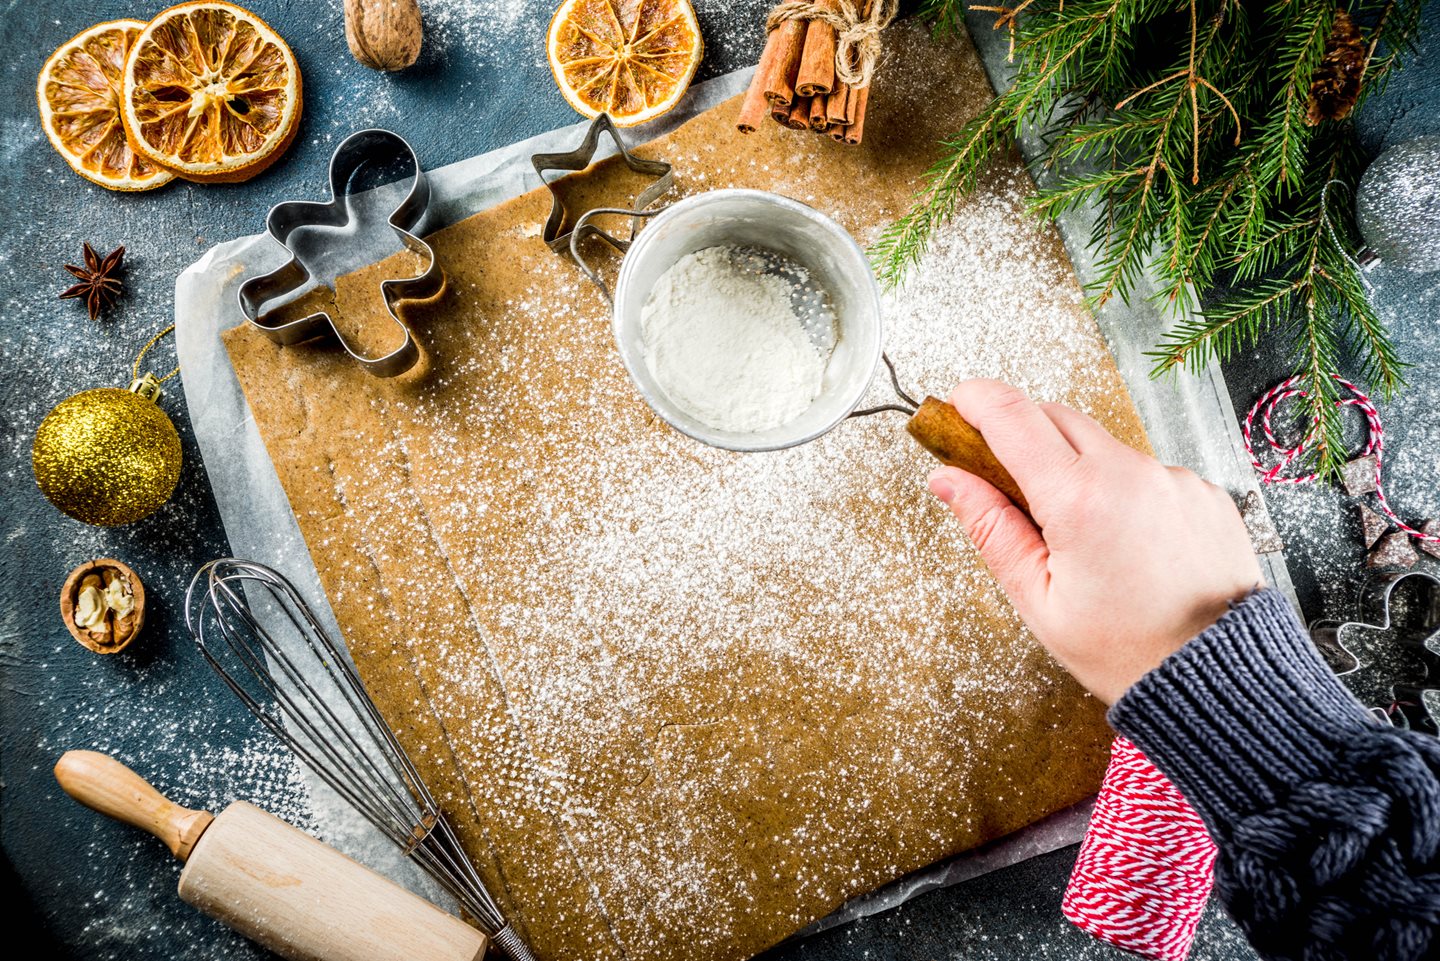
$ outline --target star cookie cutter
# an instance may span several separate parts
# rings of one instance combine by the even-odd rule
[[[1363,632],[1388,634],[1412,663],[1419,663],[1414,673],[1400,677],[1391,684],[1393,701],[1389,706],[1371,708],[1376,717],[1395,726],[1440,735],[1440,714],[1426,703],[1425,695],[1440,696],[1440,578],[1424,572],[1413,571],[1372,577],[1362,590],[1359,621],[1319,621],[1311,627],[1311,635],[1339,677],[1356,674],[1369,667],[1357,654],[1356,635]],[[1397,591],[1404,584],[1404,602],[1397,602]]]
[[[631,238],[640,227],[642,217],[658,213],[650,205],[671,189],[674,182],[673,166],[667,162],[640,158],[631,153],[609,115],[602,113],[593,120],[581,144],[571,151],[534,154],[531,159],[537,174],[551,194],[552,206],[542,231],[542,238],[551,251],[567,256],[572,250],[572,235],[577,233],[580,222],[593,214],[612,213],[632,215]],[[572,230],[562,231],[568,220],[568,212],[562,197],[545,173],[553,171],[578,172],[587,169],[592,163],[603,132],[609,134],[623,163],[634,172],[656,178],[636,199],[636,205],[634,209],[598,208],[584,211],[574,220]],[[586,233],[598,235],[621,249],[630,242],[612,236],[587,223]]]
[[[238,289],[238,302],[248,322],[277,344],[289,346],[317,338],[333,338],[366,372],[379,377],[394,377],[411,369],[419,359],[419,349],[410,330],[397,311],[401,301],[430,299],[444,290],[444,276],[431,246],[413,232],[423,219],[430,201],[430,186],[411,145],[398,134],[382,129],[365,129],[352,134],[336,148],[329,165],[330,201],[286,201],[273,206],[266,217],[267,232],[291,254],[289,261],[272,272],[246,280]],[[401,242],[421,258],[425,269],[411,277],[386,278],[379,286],[389,316],[405,335],[400,347],[382,356],[368,356],[355,350],[324,311],[281,323],[270,323],[262,312],[263,305],[299,292],[309,285],[314,275],[305,255],[290,243],[291,234],[303,227],[343,227],[352,221],[349,205],[354,178],[365,164],[377,161],[399,163],[413,170],[410,190],[386,221]]]

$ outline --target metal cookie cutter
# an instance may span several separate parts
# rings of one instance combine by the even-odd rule
[[[596,214],[627,214],[632,216],[632,239],[643,217],[658,213],[661,208],[649,209],[651,205],[674,185],[673,165],[663,161],[638,158],[630,152],[610,117],[602,112],[591,124],[582,143],[569,152],[537,153],[531,157],[535,171],[552,195],[552,207],[542,230],[542,238],[551,250],[562,255],[569,255],[572,248],[572,235],[579,232],[580,221],[587,221],[585,234],[598,234],[622,250],[629,241],[616,238],[588,224],[588,218]],[[636,199],[635,209],[605,208],[583,211],[572,230],[561,232],[567,221],[567,211],[561,195],[546,176],[549,171],[579,172],[591,166],[602,133],[608,133],[615,145],[622,162],[634,172],[656,178]]]
[[[400,301],[429,299],[442,291],[445,279],[430,245],[413,233],[423,218],[430,200],[430,187],[412,147],[399,135],[384,129],[366,129],[353,134],[338,146],[329,164],[330,201],[324,202],[294,201],[278,203],[267,213],[267,232],[291,253],[290,259],[277,270],[245,281],[238,290],[239,305],[248,321],[277,344],[288,346],[319,337],[333,337],[369,374],[389,378],[406,372],[419,360],[419,349],[410,330],[396,311]],[[348,202],[354,178],[366,163],[395,161],[414,170],[409,192],[386,221],[404,246],[421,257],[425,267],[417,276],[385,279],[379,286],[388,314],[405,336],[399,348],[376,358],[357,352],[335,326],[331,316],[323,311],[283,323],[270,323],[260,310],[266,303],[300,292],[315,276],[302,255],[290,242],[291,234],[303,227],[342,227],[352,220]]]
[[[1380,644],[1360,642],[1363,635],[1382,635],[1381,644],[1394,645],[1389,653],[1397,656],[1402,666],[1388,678],[1391,703],[1371,708],[1376,717],[1395,726],[1440,735],[1440,709],[1427,704],[1427,692],[1432,700],[1440,696],[1440,579],[1422,571],[1378,576],[1367,582],[1361,593],[1360,621],[1320,621],[1311,626],[1312,637],[1340,678],[1378,669],[1376,663],[1363,661],[1359,654],[1380,650]]]

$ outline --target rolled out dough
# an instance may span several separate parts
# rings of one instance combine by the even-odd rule
[[[851,897],[932,861],[1000,836],[1081,799],[1098,788],[1110,735],[1100,708],[1034,644],[948,514],[922,490],[929,463],[894,417],[850,422],[811,445],[773,454],[738,455],[701,447],[657,421],[625,377],[600,296],[538,237],[550,199],[540,190],[472,217],[432,237],[449,279],[445,297],[409,316],[427,357],[409,376],[373,379],[323,343],[280,348],[244,326],[226,334],[229,352],[365,682],[450,814],[488,883],[541,959],[715,960],[746,957],[790,935]],[[890,299],[888,347],[915,390],[942,393],[961,376],[998,375],[1089,411],[1126,442],[1145,447],[1141,426],[1054,234],[1025,219],[1028,179],[1015,158],[1000,162],[938,240],[908,293]],[[992,94],[968,39],[933,43],[918,24],[893,26],[860,149],[770,125],[745,139],[734,131],[731,101],[639,151],[674,162],[683,194],[730,185],[776,190],[825,210],[866,243],[906,208],[943,136],[958,129]],[[350,326],[384,330],[372,296],[384,264],[341,278],[338,297]],[[622,201],[635,185],[608,164],[572,187],[571,203]]]

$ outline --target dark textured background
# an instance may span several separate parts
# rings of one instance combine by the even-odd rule
[[[60,793],[48,772],[62,750],[84,746],[114,752],[185,804],[219,806],[235,796],[252,799],[304,825],[308,809],[293,766],[264,736],[198,660],[183,632],[178,605],[194,567],[227,549],[176,383],[165,403],[185,442],[186,468],[176,498],[152,518],[127,528],[102,532],[59,515],[38,495],[29,470],[29,445],[35,426],[52,405],[76,390],[127,383],[130,360],[143,341],[171,321],[174,278],[211,244],[260,229],[265,209],[278,199],[319,196],[325,161],[339,139],[362,125],[391,126],[412,141],[427,167],[440,166],[575,120],[552,86],[541,43],[552,0],[425,0],[428,44],[420,66],[397,76],[380,76],[355,64],[345,49],[338,0],[255,0],[250,5],[289,39],[305,71],[306,115],[290,155],[257,180],[233,187],[174,184],[144,196],[115,195],[78,179],[50,149],[37,125],[32,91],[37,70],[57,44],[98,20],[154,14],[160,3],[136,7],[109,0],[9,1],[0,14],[0,141],[5,201],[12,213],[0,259],[0,432],[4,456],[3,549],[0,553],[0,708],[5,726],[0,758],[0,837],[13,917],[40,935],[54,957],[147,959],[258,958],[261,953],[179,902],[173,891],[178,868],[155,841],[80,808]],[[777,957],[874,958],[1117,957],[1063,922],[1057,907],[1073,856],[1073,848],[1024,863],[775,952]],[[1286,491],[1270,499],[1290,546],[1290,565],[1309,616],[1346,611],[1360,579],[1360,555],[1342,498],[1325,491]],[[100,659],[76,645],[60,623],[55,599],[67,571],[84,560],[109,554],[127,560],[145,578],[151,602],[145,634],[132,653]],[[1395,500],[1410,517],[1439,515],[1440,379],[1420,368],[1406,397],[1387,405]],[[1430,4],[1425,50],[1361,119],[1372,148],[1440,130],[1440,5]],[[1416,362],[1436,354],[1438,281],[1382,267],[1375,275],[1377,302]],[[765,0],[701,0],[696,4],[708,44],[702,79],[755,61]],[[127,297],[103,321],[91,324],[78,303],[54,301],[86,239],[102,250],[127,245]],[[1286,371],[1269,344],[1227,370],[1238,409]],[[1212,909],[1201,930],[1196,959],[1249,958],[1239,933]],[[172,356],[169,344],[157,352],[157,367]]]

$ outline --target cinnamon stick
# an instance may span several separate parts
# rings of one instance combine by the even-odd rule
[[[763,79],[763,90],[766,98],[772,105],[791,106],[795,96],[794,86],[802,52],[806,23],[796,20],[787,20],[770,33],[767,43],[767,51],[773,39],[775,46],[774,55],[767,64],[764,56],[757,71],[757,79]]]
[[[805,97],[831,93],[835,83],[834,66],[836,39],[834,28],[820,19],[807,21],[801,57],[795,84],[795,92]],[[837,0],[817,0],[816,5],[832,13],[838,9]]]
[[[793,104],[785,122],[786,126],[792,129],[801,130],[807,129],[809,125],[811,98],[795,97]]]
[[[808,117],[810,129],[823,133],[829,128],[829,122],[827,112],[827,97],[823,95],[815,95],[810,102],[810,108]]]
[[[737,117],[736,126],[740,133],[747,134],[754,132],[769,111],[769,103],[765,95],[760,71],[757,67],[757,71],[748,88]],[[767,41],[767,53],[769,49],[769,42]]]
[[[835,88],[826,98],[827,119],[831,126],[846,125],[852,120],[848,113],[848,106],[850,90],[849,86],[842,81],[836,83]]]
[[[780,30],[768,32],[762,54],[737,117],[737,128],[743,133],[753,132],[762,120],[770,105],[771,99],[768,90],[772,88],[778,60],[786,54],[782,49],[785,37]]]
[[[832,129],[832,135],[836,140],[849,145],[858,145],[863,138],[864,120],[871,84],[860,87],[851,87],[848,91],[844,109],[844,125]],[[862,17],[869,17],[874,0],[864,0],[861,13]]]
[[[843,128],[845,134],[843,139],[846,144],[857,145],[861,142],[863,135],[866,108],[871,85],[851,90],[851,102],[850,111],[852,115],[851,122]]]

